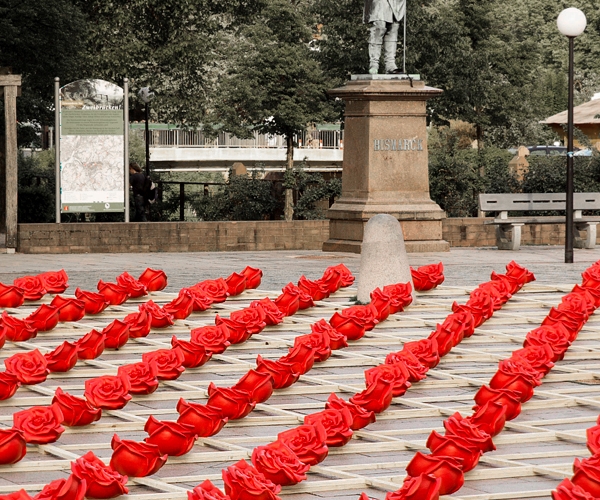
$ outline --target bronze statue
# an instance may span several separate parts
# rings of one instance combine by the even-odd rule
[[[384,53],[385,73],[392,74],[403,73],[396,65],[396,54],[400,21],[405,17],[406,9],[406,0],[365,0],[363,22],[371,24],[370,30],[369,47],[369,74],[377,74],[379,71],[379,63],[383,45]]]

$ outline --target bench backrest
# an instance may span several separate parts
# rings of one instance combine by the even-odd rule
[[[486,212],[497,211],[495,212],[523,211],[566,210],[566,193],[551,193],[547,194],[537,193],[502,193],[500,194],[480,194],[479,198],[480,210]],[[600,193],[574,193],[574,210],[578,211],[587,210],[600,210]]]

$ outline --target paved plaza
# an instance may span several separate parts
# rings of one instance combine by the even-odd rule
[[[426,451],[425,441],[432,430],[442,431],[442,421],[457,411],[469,416],[475,392],[493,376],[499,362],[521,346],[528,331],[539,326],[544,317],[581,278],[581,272],[600,257],[600,250],[576,250],[574,264],[563,264],[564,250],[558,247],[524,247],[516,253],[490,249],[453,249],[448,253],[408,255],[412,267],[443,261],[447,280],[434,291],[417,294],[415,302],[403,312],[394,315],[345,349],[338,350],[288,388],[280,390],[248,416],[228,424],[214,437],[198,439],[188,455],[170,458],[165,466],[151,477],[129,479],[130,498],[137,500],[187,499],[186,492],[208,478],[222,488],[221,470],[243,458],[249,460],[253,448],[274,441],[278,433],[301,424],[305,415],[321,410],[332,392],[346,399],[364,389],[364,371],[383,362],[387,353],[399,351],[405,342],[423,339],[451,312],[452,302],[465,303],[472,288],[490,279],[491,270],[503,274],[506,264],[513,259],[536,274],[537,279],[512,297],[504,307],[447,355],[422,381],[413,385],[370,425],[356,433],[344,447],[332,448],[324,462],[311,468],[306,481],[282,489],[281,496],[288,500],[357,499],[362,491],[378,499],[399,488],[405,475],[404,469],[417,450]],[[108,349],[97,359],[80,362],[69,373],[52,373],[44,383],[20,388],[13,398],[0,402],[0,426],[12,426],[12,413],[31,406],[49,404],[57,387],[81,397],[86,378],[115,373],[119,365],[139,361],[145,351],[170,346],[173,334],[187,341],[190,329],[214,324],[214,314],[227,315],[264,296],[275,298],[289,281],[296,283],[302,274],[313,280],[321,276],[326,267],[342,262],[358,277],[360,255],[308,251],[273,252],[44,255],[0,255],[0,282],[9,283],[16,277],[64,268],[69,276],[68,296],[78,287],[95,291],[97,280],[112,281],[125,270],[137,277],[147,267],[164,269],[170,282],[167,288],[150,296],[159,305],[170,301],[181,288],[206,279],[224,277],[249,265],[264,270],[261,287],[248,291],[165,329],[153,329],[148,337],[133,339],[117,351]],[[470,500],[549,499],[551,490],[572,473],[573,459],[589,457],[584,430],[594,425],[600,413],[600,314],[591,317],[563,361],[558,363],[517,417],[493,440],[498,450],[484,455],[477,467],[465,475],[465,487],[447,498]],[[83,428],[68,428],[55,444],[29,446],[26,458],[14,465],[0,466],[0,495],[25,487],[32,495],[53,479],[69,476],[70,462],[90,450],[108,463],[112,436],[140,441],[147,436],[143,427],[150,414],[161,420],[177,420],[176,404],[180,398],[205,404],[209,382],[228,388],[255,364],[257,354],[272,360],[285,354],[296,336],[309,333],[311,324],[352,303],[357,283],[304,310],[214,357],[201,368],[187,370],[177,381],[165,381],[152,395],[135,397],[123,410],[105,411],[101,420]],[[46,353],[66,340],[73,341],[93,328],[99,329],[137,309],[144,296],[75,323],[66,323],[27,342],[7,343],[0,353],[1,360],[19,351],[37,348]],[[27,316],[39,303],[10,311],[20,317]]]

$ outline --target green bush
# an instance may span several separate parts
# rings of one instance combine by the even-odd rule
[[[325,219],[325,210],[317,206],[318,202],[331,199],[340,196],[342,187],[341,178],[334,178],[327,180],[319,173],[308,173],[304,169],[302,164],[300,167],[294,170],[290,179],[286,179],[286,185],[290,185],[297,193],[297,201],[294,208],[294,219],[303,220]]]

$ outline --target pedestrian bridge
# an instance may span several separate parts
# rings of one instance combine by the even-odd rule
[[[220,133],[214,138],[206,138],[201,130],[188,130],[152,124],[151,128],[150,141],[150,159],[155,170],[222,170],[230,168],[236,162],[243,163],[247,168],[260,164],[268,170],[278,170],[285,168],[286,156],[285,137],[254,133],[250,139],[239,139],[227,133]],[[295,137],[294,162],[297,165],[305,161],[309,170],[341,170],[343,155],[343,132],[337,125],[323,125],[303,132]],[[131,128],[143,130],[143,124],[136,124]]]

